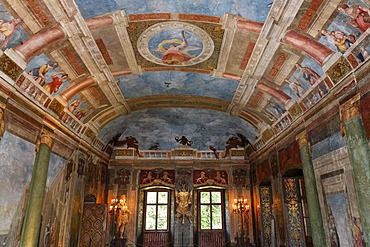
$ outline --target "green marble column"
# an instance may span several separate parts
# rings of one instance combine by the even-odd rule
[[[32,179],[31,180],[29,193],[27,206],[25,214],[24,222],[21,235],[20,246],[23,247],[37,247],[38,243],[41,220],[42,208],[46,185],[49,164],[51,151],[51,147],[53,140],[50,134],[46,133],[42,133],[40,138],[40,142],[37,148],[37,152],[33,169]]]
[[[300,148],[300,152],[303,169],[304,180],[308,207],[308,211],[310,219],[313,246],[317,247],[325,247],[326,243],[321,212],[316,183],[316,180],[313,165],[311,154],[311,148],[308,139],[306,131],[304,131],[297,136],[297,140]]]
[[[349,159],[351,163],[355,190],[356,189],[357,203],[362,224],[362,231],[366,246],[370,244],[370,191],[369,187],[370,183],[370,151],[360,111],[360,95],[358,95],[341,105],[341,118],[347,140],[347,144]]]

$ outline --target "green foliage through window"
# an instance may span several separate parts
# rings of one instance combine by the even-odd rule
[[[213,230],[222,229],[222,195],[220,191],[201,191],[200,194],[200,226],[202,230]]]
[[[146,203],[145,210],[146,208],[145,217],[145,230],[168,230],[168,210],[169,205],[168,200],[168,191],[151,191],[146,193]]]

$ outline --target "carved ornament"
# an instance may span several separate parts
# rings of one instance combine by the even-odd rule
[[[311,145],[306,131],[304,131],[302,132],[296,136],[296,139],[298,143],[300,149],[301,148],[302,148],[307,145],[309,149],[309,150],[311,154]]]
[[[360,94],[358,94],[352,98],[344,103],[340,106],[340,113],[341,121],[343,124],[347,122],[349,120],[355,117],[361,116],[360,107]]]
[[[39,142],[41,144],[46,144],[50,149],[52,146],[55,138],[54,134],[48,132],[44,132],[44,130],[41,134]]]

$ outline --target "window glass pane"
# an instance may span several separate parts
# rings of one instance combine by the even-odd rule
[[[157,226],[157,230],[167,230],[167,218],[163,218],[165,219],[158,219]]]
[[[211,192],[212,202],[213,203],[221,203],[221,192]]]
[[[201,192],[200,195],[200,199],[201,203],[210,203],[210,192]]]
[[[147,203],[156,203],[157,192],[147,192]]]
[[[148,230],[155,230],[156,214],[156,206],[154,205],[147,205],[146,210],[146,222],[145,229]]]
[[[167,218],[168,214],[167,213],[167,205],[158,205],[158,218]]]
[[[167,209],[167,205],[158,205],[158,210],[157,225],[157,229],[160,230],[167,230],[167,216],[168,218]]]
[[[201,211],[200,215],[201,219],[201,229],[211,229],[210,214],[210,206],[208,205],[201,205]]]
[[[212,205],[212,229],[222,229],[222,220],[221,209],[221,205]]]
[[[162,203],[167,204],[168,200],[168,192],[158,192],[158,203]]]

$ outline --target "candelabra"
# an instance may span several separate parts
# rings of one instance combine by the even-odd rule
[[[249,212],[249,210],[250,206],[248,205],[247,200],[243,196],[239,196],[238,199],[234,199],[233,210],[234,213],[238,215],[239,224],[238,225],[238,231],[236,235],[237,245],[239,247],[243,247],[248,246],[251,244],[249,242],[248,231],[246,235],[246,231],[248,228],[248,222],[246,222],[246,228],[244,225],[244,218],[248,216],[245,214]],[[239,232],[241,232],[240,236],[239,237]]]
[[[111,238],[111,242],[110,246],[113,247],[120,247],[125,245],[124,233],[125,229],[124,215],[129,213],[129,211],[126,204],[126,198],[127,197],[123,196],[123,199],[113,199],[111,200],[111,204],[109,208],[109,213],[111,216],[111,232],[110,234]]]

